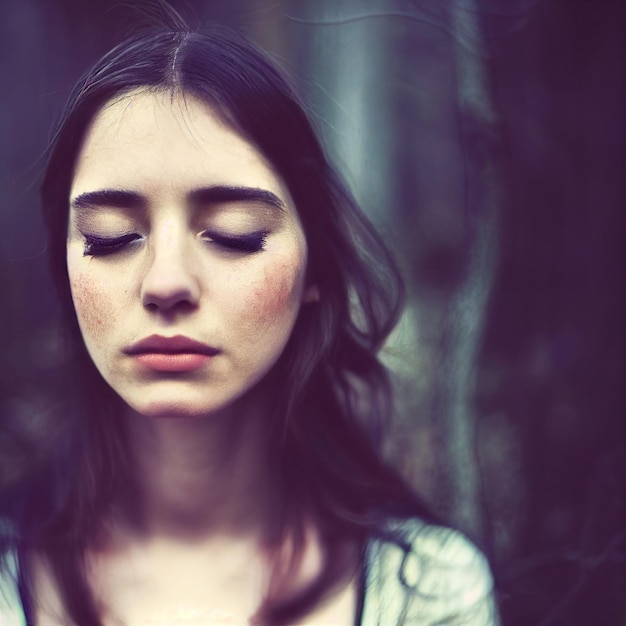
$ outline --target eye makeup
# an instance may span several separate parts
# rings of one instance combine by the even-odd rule
[[[84,239],[83,256],[106,256],[121,250],[134,241],[141,239],[138,234],[132,233],[116,237],[104,237],[88,234],[84,234]]]
[[[218,247],[228,252],[236,252],[252,254],[263,250],[269,231],[261,230],[249,233],[238,235],[233,235],[221,233],[209,230],[202,231],[202,238],[209,243],[215,244]]]
[[[260,231],[239,235],[230,235],[209,231],[203,231],[202,239],[227,252],[250,254],[261,252],[264,248],[268,231]],[[106,256],[123,250],[129,244],[139,239],[139,235],[133,233],[115,237],[104,237],[88,234],[84,234],[83,256]]]
[[[263,250],[269,233],[281,228],[286,214],[282,201],[271,192],[258,189],[220,187],[198,189],[188,195],[194,200],[183,217],[189,220],[187,225],[206,245],[220,253],[242,255],[258,253]],[[160,216],[158,209],[151,209],[146,198],[134,192],[107,189],[80,194],[71,201],[72,221],[76,235],[80,235],[83,240],[83,256],[102,257],[123,251],[132,242],[145,236],[149,237],[151,229],[156,225],[151,222]]]
[[[144,230],[143,226],[144,220],[136,215],[128,215],[124,210],[116,208],[95,210],[79,208],[72,208],[70,213],[69,234],[73,231],[83,236],[92,236],[94,240],[102,240],[115,239],[127,234],[136,233],[139,226]]]

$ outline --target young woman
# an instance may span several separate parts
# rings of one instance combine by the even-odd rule
[[[438,526],[404,481],[383,461],[376,444],[377,429],[390,410],[388,378],[376,355],[397,320],[403,294],[391,257],[329,165],[304,110],[284,78],[260,52],[237,35],[217,29],[201,36],[179,28],[139,35],[117,46],[89,71],[76,87],[56,135],[41,192],[52,266],[61,299],[68,342],[67,375],[53,441],[40,456],[37,466],[1,498],[4,565],[0,579],[0,624],[103,626],[161,624],[365,625],[495,624],[490,578],[483,556],[457,533]]]

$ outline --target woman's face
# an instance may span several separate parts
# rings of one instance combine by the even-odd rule
[[[290,336],[302,303],[316,298],[315,287],[305,285],[307,246],[298,215],[283,181],[256,148],[219,120],[208,105],[193,97],[137,91],[106,105],[93,120],[79,154],[70,194],[67,264],[73,300],[86,347],[103,378],[136,412],[152,416],[205,415],[225,407],[251,389],[277,361]]]

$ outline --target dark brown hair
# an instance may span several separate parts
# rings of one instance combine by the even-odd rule
[[[281,72],[256,47],[237,34],[217,27],[198,35],[178,25],[134,36],[117,46],[88,71],[73,91],[53,142],[42,188],[43,212],[48,231],[51,266],[63,307],[63,324],[69,347],[66,371],[71,382],[64,391],[63,434],[38,470],[24,481],[2,507],[18,529],[16,540],[20,555],[22,596],[27,612],[31,596],[29,554],[36,550],[48,559],[69,617],[81,626],[100,626],[100,618],[83,573],[83,557],[120,494],[127,490],[125,446],[115,414],[116,399],[94,368],[83,345],[70,294],[65,259],[69,191],[75,163],[87,127],[99,110],[110,100],[137,89],[168,90],[197,97],[211,105],[229,125],[257,147],[285,181],[303,224],[309,251],[309,280],[320,289],[320,302],[303,308],[285,351],[265,381],[276,391],[273,430],[276,479],[288,496],[284,529],[299,536],[305,516],[318,522],[325,542],[327,561],[323,572],[304,595],[268,597],[256,617],[266,624],[283,624],[309,611],[329,589],[337,578],[330,556],[334,545],[349,538],[362,543],[391,517],[430,516],[401,478],[383,461],[378,446],[381,422],[391,413],[389,377],[376,356],[402,310],[403,284],[389,252],[351,197],[327,159],[305,110]]]

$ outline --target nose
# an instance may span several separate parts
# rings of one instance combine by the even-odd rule
[[[175,310],[195,308],[199,302],[201,290],[199,278],[195,270],[190,243],[182,236],[177,236],[173,233],[169,232],[162,237],[155,237],[150,246],[149,265],[143,279],[141,290],[141,298],[143,306],[153,312],[161,312],[170,313]]]

